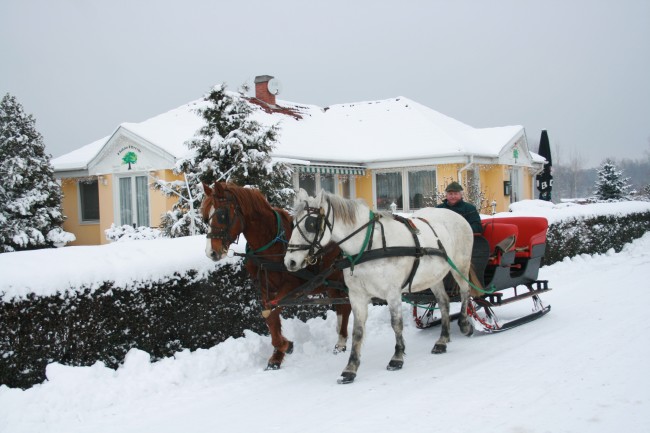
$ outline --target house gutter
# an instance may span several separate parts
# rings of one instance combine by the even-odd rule
[[[457,174],[458,176],[458,182],[461,183],[462,177],[462,172],[467,170],[473,166],[474,164],[474,157],[475,156],[471,155],[469,157],[469,162],[459,170]]]

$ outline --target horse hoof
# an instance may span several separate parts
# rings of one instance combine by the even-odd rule
[[[465,323],[464,325],[460,325],[460,329],[463,334],[468,337],[473,335],[474,331],[474,329],[473,325],[469,323]]]
[[[347,372],[343,372],[340,377],[337,381],[338,384],[347,384],[351,383],[355,380],[356,374],[357,373]]]
[[[337,354],[346,352],[347,347],[346,346],[342,346],[336,345],[335,346],[333,350],[333,352],[335,355]]]
[[[400,370],[401,369],[403,365],[403,361],[397,360],[391,360],[388,365],[387,368],[387,370],[392,371]]]
[[[446,345],[438,344],[436,344],[431,351],[432,354],[441,354],[446,352]]]
[[[272,370],[279,370],[282,364],[278,363],[269,362],[267,365],[267,368],[266,366],[265,371]]]

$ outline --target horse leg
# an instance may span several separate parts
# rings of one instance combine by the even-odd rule
[[[460,287],[461,305],[460,315],[458,321],[459,328],[464,335],[469,336],[473,335],[474,328],[468,316],[467,311],[470,295],[470,286],[465,280],[456,273],[455,272],[454,278]],[[470,271],[470,279],[474,285],[478,285],[478,279],[472,268]]]
[[[265,320],[270,333],[274,349],[273,353],[269,359],[266,369],[269,370],[275,370],[279,369],[284,358],[285,354],[291,354],[293,350],[293,343],[285,338],[282,334],[281,327],[280,308],[275,308]]]
[[[352,336],[351,351],[348,363],[338,380],[338,384],[345,384],[352,383],[355,379],[358,368],[360,364],[360,352],[364,336],[365,326],[368,314],[368,304],[371,299],[361,296],[355,296],[350,292],[350,302],[354,316],[353,323],[353,331]]]
[[[401,306],[401,294],[398,294],[398,297],[394,297],[388,302],[391,319],[391,325],[394,331],[396,340],[395,351],[387,367],[388,370],[392,371],[402,369],[405,351],[405,345],[403,337],[403,318]]]
[[[431,353],[436,354],[446,353],[447,344],[450,340],[450,331],[449,298],[445,290],[442,282],[432,289],[440,309],[441,317],[441,333],[439,338],[432,349]]]
[[[341,352],[345,352],[347,349],[348,327],[350,312],[351,314],[351,306],[348,304],[341,304],[334,306],[337,313],[337,330],[338,340],[334,348],[333,353],[337,354]]]

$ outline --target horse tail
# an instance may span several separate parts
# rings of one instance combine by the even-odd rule
[[[476,273],[475,269],[473,264],[471,264],[469,272],[469,280],[474,287],[470,286],[470,296],[475,298],[483,296],[475,287],[479,288],[480,290],[484,289],[483,285]]]

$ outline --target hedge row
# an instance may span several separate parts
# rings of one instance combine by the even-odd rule
[[[45,380],[45,366],[52,361],[74,366],[87,366],[99,361],[112,368],[117,368],[131,348],[136,347],[149,353],[154,361],[184,349],[210,348],[232,336],[241,337],[245,328],[264,335],[268,331],[261,315],[258,291],[251,282],[241,264],[222,266],[201,281],[194,282],[192,271],[166,284],[153,283],[135,290],[124,290],[108,282],[92,292],[88,289],[80,293],[67,292],[58,296],[36,297],[9,303],[0,303],[0,383],[13,387],[26,388]],[[324,307],[311,306],[307,307],[291,307],[285,311],[284,317],[297,317],[303,320],[326,313]]]
[[[169,356],[182,349],[210,348],[228,338],[242,336],[245,328],[264,335],[268,331],[262,318],[258,292],[240,264],[222,266],[204,279],[196,282],[191,271],[167,283],[152,283],[138,289],[125,290],[107,282],[94,292],[88,289],[79,293],[66,292],[57,296],[39,297],[31,296],[24,300],[0,304],[0,384],[25,388],[44,381],[46,364],[56,362],[76,366],[91,365],[98,360],[115,369],[130,349],[136,347],[149,353],[154,361]],[[550,225],[545,260],[547,265],[575,255],[603,253],[613,247],[617,252],[627,243],[650,231],[650,212],[622,216],[604,216],[566,221]],[[283,316],[304,319],[324,314],[325,307],[292,307]]]
[[[612,248],[619,253],[625,244],[641,237],[650,230],[650,212],[644,212],[621,216],[613,215],[595,216],[591,218],[580,219],[576,218],[568,219],[550,225],[547,237],[547,245],[544,260],[544,265],[549,265],[562,260],[566,257],[572,257],[582,254],[602,254]]]

